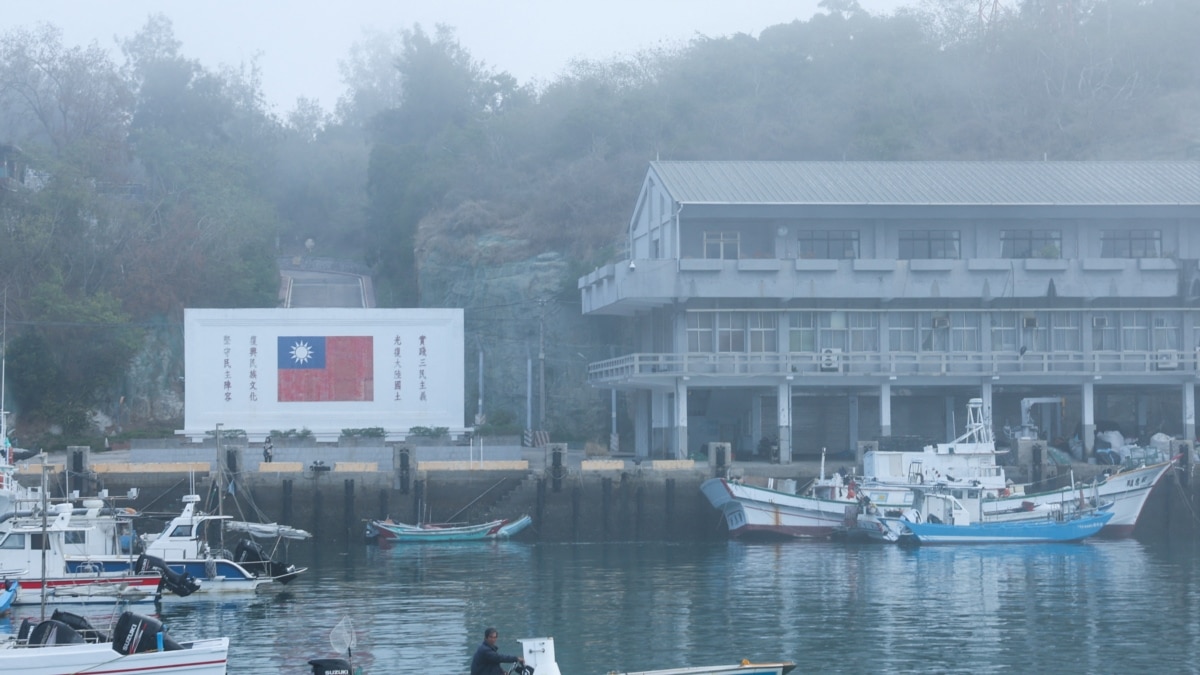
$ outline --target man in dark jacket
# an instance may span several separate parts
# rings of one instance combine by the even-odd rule
[[[501,663],[525,663],[522,657],[500,654],[496,645],[498,634],[497,630],[491,626],[485,629],[483,642],[477,649],[471,663],[470,675],[505,675]]]

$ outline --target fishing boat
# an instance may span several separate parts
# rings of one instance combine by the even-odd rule
[[[1078,484],[1037,492],[1008,480],[996,457],[1006,452],[996,449],[992,428],[981,399],[970,399],[965,432],[950,443],[929,444],[917,452],[869,450],[863,457],[863,476],[856,480],[825,476],[823,459],[820,476],[805,494],[796,494],[793,481],[772,480],[765,486],[723,478],[709,479],[700,488],[712,505],[724,514],[729,533],[735,537],[824,537],[834,533],[861,529],[856,519],[868,503],[883,511],[898,513],[913,505],[912,489],[935,486],[951,489],[982,489],[982,514],[998,520],[1007,514],[1022,517],[1031,509],[1051,508],[1072,498]],[[1086,487],[1099,500],[1110,504],[1110,517],[1100,535],[1107,537],[1131,536],[1150,493],[1174,464],[1174,460],[1163,458],[1151,464],[1138,463],[1097,478]],[[877,525],[868,520],[868,528]]]
[[[981,520],[979,511],[972,512],[950,492],[916,489],[913,507],[898,517],[884,516],[878,519],[884,527],[897,533],[897,541],[904,543],[937,544],[961,543],[980,544],[1003,543],[1058,543],[1077,542],[1097,534],[1114,515],[1106,505],[1074,511],[1060,510],[1046,516],[992,521]]]
[[[418,525],[376,520],[370,521],[367,527],[368,537],[374,531],[379,541],[401,543],[474,541],[484,540],[507,539],[520,532],[530,525],[532,521],[531,516],[525,515],[515,520],[503,519],[477,524],[424,524]]]
[[[53,618],[34,624],[27,619],[16,638],[0,644],[0,672],[28,675],[69,675],[80,673],[130,674],[139,673],[206,675],[226,675],[229,639],[225,637],[187,642],[177,642],[167,635],[161,623],[152,618],[125,611],[119,618],[110,638],[99,631],[84,629],[63,620]]]
[[[231,516],[209,514],[195,509],[201,498],[193,494],[184,496],[184,506],[179,515],[170,520],[160,533],[144,536],[142,542],[143,552],[138,556],[91,552],[68,556],[67,562],[71,570],[99,569],[107,573],[158,570],[166,575],[177,575],[202,581],[199,597],[210,597],[216,594],[252,592],[264,585],[272,583],[287,584],[307,570],[275,559],[277,551],[269,552],[253,538],[239,538],[233,553],[209,543],[209,523],[226,531],[264,538],[273,538],[277,544],[283,540],[302,540],[310,538],[311,534],[298,528],[272,523],[257,523],[233,520]]]
[[[796,665],[791,662],[752,662],[747,659],[734,664],[710,666],[697,666],[645,671],[623,671],[609,670],[607,675],[784,675],[795,669]],[[540,637],[519,640],[522,646],[524,665],[515,667],[513,673],[537,673],[537,675],[562,675],[556,662],[553,637]]]
[[[130,569],[109,571],[98,566],[86,567],[72,567],[68,565],[65,550],[74,542],[85,540],[91,528],[74,526],[70,522],[71,514],[65,511],[56,514],[53,520],[43,523],[13,522],[0,535],[0,566],[20,587],[13,604],[75,603],[152,602],[161,597],[163,590],[182,596],[195,592],[199,587],[199,583],[174,575],[164,575],[161,571],[137,572]]]

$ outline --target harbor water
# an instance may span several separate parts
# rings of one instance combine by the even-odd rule
[[[331,657],[330,631],[346,616],[355,627],[354,664],[367,673],[464,673],[487,625],[499,629],[501,652],[519,653],[518,638],[552,636],[563,675],[581,675],[752,660],[794,660],[800,672],[1117,673],[1167,669],[1172,672],[1200,672],[1200,549],[1192,542],[1129,540],[1056,545],[902,547],[831,542],[743,543],[532,544],[517,542],[431,544],[383,548],[359,544],[341,552],[292,545],[292,560],[312,568],[284,591],[231,600],[180,600],[134,608],[159,615],[175,638],[230,636],[229,673],[310,673],[309,658]],[[14,632],[24,616],[38,616],[38,607],[19,607],[0,619],[0,632]],[[64,607],[101,621],[108,609]]]

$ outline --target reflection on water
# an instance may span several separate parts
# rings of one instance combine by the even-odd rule
[[[524,544],[519,542],[436,544],[382,549],[364,546],[344,555],[293,548],[295,558],[307,554],[312,570],[282,593],[265,593],[238,601],[172,601],[159,606],[159,615],[178,639],[227,635],[232,638],[230,672],[309,672],[308,658],[333,655],[328,633],[342,617],[351,617],[356,629],[355,663],[370,673],[463,673],[485,625],[499,628],[501,651],[518,652],[517,638],[553,635],[563,675],[780,658],[801,662],[803,671],[860,673],[888,671],[1025,672],[1070,669],[1077,672],[1117,672],[1165,665],[1176,672],[1200,669],[1200,604],[1195,582],[1200,561],[1195,547],[1125,540],[1063,545],[900,547],[801,542],[782,544]],[[0,627],[8,633],[39,608],[19,607]],[[89,612],[103,620],[104,609]]]

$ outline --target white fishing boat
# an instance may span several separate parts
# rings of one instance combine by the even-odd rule
[[[913,503],[912,489],[931,486],[982,490],[982,513],[990,519],[1021,518],[1033,511],[1071,500],[1077,485],[1036,493],[1008,480],[996,458],[1005,452],[996,450],[992,429],[981,399],[972,399],[968,405],[968,419],[964,434],[949,443],[932,444],[913,452],[872,450],[863,455],[863,477],[853,482],[824,478],[823,461],[821,476],[806,495],[786,489],[793,481],[773,481],[765,487],[717,477],[704,482],[700,488],[714,507],[723,512],[731,536],[824,537],[836,531],[854,531],[862,528],[856,517],[869,505],[894,517]],[[1111,515],[1100,534],[1105,537],[1130,536],[1151,491],[1174,464],[1167,459],[1153,464],[1126,467],[1110,475],[1103,476],[1084,487],[1099,500],[1110,504]],[[868,520],[867,529],[878,525]]]
[[[138,573],[129,569],[109,571],[99,567],[81,568],[68,565],[66,550],[74,542],[85,541],[92,528],[71,525],[69,512],[60,512],[44,523],[13,522],[0,535],[0,570],[21,570],[8,576],[17,580],[19,590],[13,604],[77,603],[151,602],[159,598],[164,589],[184,596],[198,589],[199,585],[178,579],[168,580],[159,572]]]
[[[187,642],[177,642],[167,635],[161,623],[152,618],[126,612],[118,619],[110,640],[107,635],[97,639],[98,631],[78,630],[62,620],[50,619],[36,624],[26,623],[17,637],[0,644],[0,672],[27,675],[72,675],[82,673],[131,674],[226,675],[227,669],[229,639],[225,637]]]
[[[734,664],[710,666],[692,666],[677,668],[643,671],[607,671],[609,675],[784,675],[790,672],[796,667],[795,663],[778,661],[766,662],[752,662],[747,659]],[[532,673],[539,675],[562,675],[556,662],[554,642],[551,636],[518,640],[522,646],[524,666],[517,665],[511,672],[517,675]]]
[[[174,575],[202,581],[198,597],[210,597],[215,594],[252,592],[264,585],[274,583],[287,584],[306,570],[275,559],[275,552],[269,552],[253,538],[239,538],[232,553],[209,543],[209,522],[226,531],[273,539],[277,543],[282,540],[302,540],[310,538],[311,534],[303,530],[285,525],[236,521],[230,516],[209,514],[195,509],[201,498],[195,494],[183,497],[184,506],[180,514],[169,521],[160,533],[143,536],[143,552],[138,556],[91,551],[70,556],[66,560],[72,570],[100,569],[107,573],[157,570],[168,576]]]

